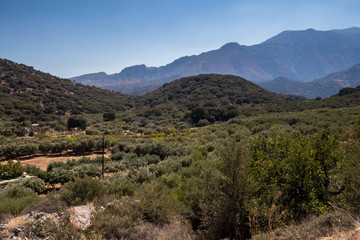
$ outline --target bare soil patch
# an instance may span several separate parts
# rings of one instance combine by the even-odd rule
[[[46,156],[42,155],[35,156],[31,158],[27,158],[23,160],[19,159],[21,164],[24,166],[27,165],[34,165],[38,167],[43,170],[46,170],[48,165],[52,162],[65,162],[69,159],[74,159],[78,160],[82,158],[83,157],[87,157],[93,159],[97,157],[101,157],[103,153],[99,152],[94,152],[94,153],[83,155],[75,155],[65,154],[67,155],[50,154]],[[105,157],[110,157],[111,153],[110,152],[106,152]],[[1,163],[5,164],[8,162],[3,162]]]
[[[29,217],[29,214],[20,216],[10,219],[8,223],[6,224],[8,228],[12,229],[13,228],[21,226],[29,222],[31,220],[27,217]]]

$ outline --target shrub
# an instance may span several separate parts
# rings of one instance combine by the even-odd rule
[[[100,211],[96,214],[94,222],[93,227],[96,231],[103,233],[105,239],[129,239],[128,229],[132,229],[139,221],[141,218],[141,214],[139,210],[137,202],[132,199],[124,197],[117,200],[111,201],[107,203],[104,211]]]
[[[360,164],[360,148],[358,143],[348,144],[346,151],[346,156],[343,160],[340,165],[340,176],[344,190],[341,196],[345,204],[346,208],[350,211],[354,213],[360,213],[359,205],[360,203],[360,178],[359,174]]]
[[[96,135],[100,134],[100,132],[96,130],[92,129],[87,129],[86,131],[86,135]]]
[[[332,173],[337,163],[341,158],[338,148],[338,142],[334,135],[330,135],[327,131],[308,136],[299,134],[290,135],[288,134],[279,134],[274,130],[267,136],[258,136],[252,139],[252,151],[251,174],[254,180],[263,186],[259,193],[262,197],[264,201],[270,195],[269,191],[277,190],[281,195],[278,200],[278,204],[281,210],[287,212],[289,218],[299,219],[309,214],[320,213],[330,209],[328,202],[332,196],[331,185]],[[270,208],[272,203],[268,202]]]
[[[103,182],[106,186],[106,188],[108,192],[108,194],[114,195],[119,197],[122,196],[132,196],[139,185],[134,181],[128,178],[127,176],[118,175],[113,177],[112,177],[105,180]]]
[[[32,195],[36,195],[33,190],[32,190],[17,183],[11,183],[13,184],[8,184],[2,191],[1,193],[3,197],[14,198],[20,198]]]
[[[48,172],[42,170],[34,165],[26,165],[25,168],[25,172],[29,174],[37,177],[44,180],[46,182],[48,181],[49,177],[49,176]]]
[[[139,167],[141,168],[134,170],[136,169],[131,170],[128,175],[129,177],[129,178],[138,183],[141,184],[145,182],[148,182],[154,179],[155,178],[154,174],[153,174],[150,172],[148,167]]]
[[[170,222],[171,219],[180,213],[181,207],[178,201],[177,203],[172,196],[171,190],[159,182],[153,181],[142,185],[135,193],[134,198],[138,200],[138,206],[142,215],[142,219],[153,223],[162,225]]]
[[[126,154],[123,152],[119,152],[121,151],[117,152],[112,155],[111,156],[111,160],[119,161],[123,159]]]
[[[208,125],[211,123],[209,121],[205,119],[202,119],[198,121],[198,125],[199,127],[203,127]]]
[[[25,168],[18,162],[14,163],[13,161],[9,161],[6,165],[0,165],[0,179],[10,179],[18,177],[23,175]]]
[[[40,201],[40,199],[36,193],[30,189],[25,187],[18,184],[9,184],[9,185],[4,188],[5,189],[0,190],[0,217],[1,219],[1,215],[7,214],[16,215],[20,213],[24,208],[31,204],[35,202]]]
[[[72,169],[72,171],[76,172],[78,177],[83,177],[86,175],[92,177],[100,177],[102,172],[101,166],[100,165],[92,164],[82,164],[84,165],[80,165]]]
[[[20,179],[22,180],[18,181],[20,185],[21,185],[28,188],[32,189],[34,191],[39,194],[43,192],[45,189],[45,182],[41,178],[35,177],[29,177],[31,178]]]
[[[67,183],[61,188],[60,193],[60,199],[64,201],[70,205],[79,205],[84,204],[104,195],[106,191],[105,187],[97,180],[86,176],[83,178],[77,178],[73,181]]]
[[[61,183],[63,184],[70,181],[74,181],[75,178],[79,176],[78,175],[75,171],[58,168],[57,168],[49,172],[49,182],[50,184]]]

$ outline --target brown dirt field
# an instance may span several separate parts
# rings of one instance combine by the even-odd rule
[[[31,158],[19,161],[23,166],[28,165],[34,165],[38,167],[43,170],[46,170],[48,165],[52,162],[65,162],[69,159],[75,159],[77,160],[82,158],[83,157],[88,157],[92,159],[103,155],[100,153],[91,153],[93,154],[83,155],[66,155],[60,156],[57,154],[53,155],[41,156],[35,156]],[[104,157],[110,157],[111,153],[107,152]],[[6,164],[8,162],[2,162],[2,164]]]

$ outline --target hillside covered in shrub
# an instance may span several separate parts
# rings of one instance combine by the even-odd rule
[[[107,91],[99,88],[87,86],[65,79],[63,79],[35,70],[31,67],[22,64],[18,64],[5,59],[0,59],[0,116],[5,115],[18,116],[23,114],[28,116],[31,115],[52,114],[61,115],[68,114],[95,113],[107,111],[114,111],[125,110],[128,106],[132,106],[133,102],[133,98],[119,93]]]
[[[162,87],[152,92],[145,95],[141,98],[141,102],[146,105],[153,106],[162,104],[179,105],[187,105],[195,102],[200,103],[207,103],[216,106],[222,105],[245,104],[276,103],[280,104],[286,102],[305,100],[305,98],[296,96],[277,94],[266,90],[251,82],[240,77],[230,75],[208,74],[204,74],[195,76],[182,78],[169,83],[164,84]]]

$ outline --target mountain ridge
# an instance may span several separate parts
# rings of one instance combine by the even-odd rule
[[[259,87],[260,86],[270,91],[285,94],[292,94],[297,95],[304,96],[308,98],[325,97],[329,97],[338,93],[339,90],[343,88],[350,87],[354,88],[360,85],[360,64],[356,64],[350,68],[338,72],[332,73],[322,78],[314,80],[310,82],[301,82],[292,80],[285,78],[277,78],[273,80],[267,82],[259,83]]]
[[[168,64],[158,67],[148,67],[144,64],[132,66],[125,68],[119,73],[111,74],[96,78],[97,75],[82,75],[70,79],[80,82],[130,94],[141,94],[146,92],[146,88],[156,88],[167,82],[183,77],[194,75],[211,73],[236,75],[255,82],[265,82],[281,76],[300,81],[307,81],[327,75],[333,72],[340,71],[360,62],[360,27],[351,27],[353,28],[322,31],[311,29],[296,31],[284,31],[272,37],[257,45],[247,46],[232,42],[225,44],[218,49],[213,50],[196,55],[181,57]],[[127,81],[132,78],[132,82]]]

